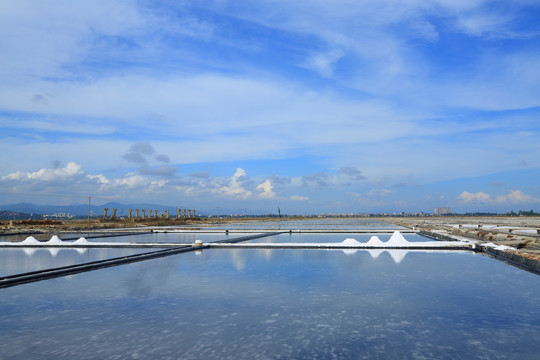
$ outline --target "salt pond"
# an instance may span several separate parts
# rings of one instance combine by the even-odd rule
[[[207,249],[197,253],[188,253],[7,288],[0,290],[0,358],[52,358],[56,359],[87,358],[170,358],[195,359],[342,358],[535,359],[540,352],[540,344],[534,340],[540,338],[540,277],[486,256],[467,251],[409,251],[397,262],[389,251],[380,252],[375,256],[367,251],[275,249]],[[344,234],[325,234],[325,241],[343,242]]]

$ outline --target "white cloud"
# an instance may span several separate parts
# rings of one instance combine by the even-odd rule
[[[465,203],[471,203],[476,202],[480,203],[503,204],[517,204],[532,203],[536,203],[540,202],[540,199],[534,197],[530,195],[524,193],[520,190],[516,189],[512,189],[505,195],[498,195],[494,197],[488,194],[482,192],[472,193],[465,191],[459,195],[458,199]]]
[[[101,174],[97,174],[99,175],[88,175],[89,180],[90,179],[94,179],[97,180],[98,183],[105,185],[110,184],[110,180],[103,175]]]
[[[273,187],[270,180],[267,180],[257,186],[256,189],[257,190],[261,192],[258,194],[260,198],[267,199],[275,198],[276,195],[273,190]]]
[[[456,20],[455,25],[457,29],[471,35],[478,36],[482,36],[488,34],[496,34],[501,32],[501,29],[504,29],[504,25],[509,23],[510,18],[509,16],[505,16],[493,14],[466,14],[458,17]]]
[[[488,194],[482,192],[472,193],[471,193],[467,191],[463,191],[458,197],[458,199],[462,201],[467,203],[472,202],[488,202],[491,200],[491,196]]]
[[[214,17],[197,16],[202,4],[192,8],[189,2],[176,5],[162,4],[159,9],[149,2],[103,0],[75,3],[71,1],[41,2],[5,0],[0,11],[0,49],[0,78],[1,135],[0,152],[11,156],[0,158],[0,170],[13,180],[24,180],[32,173],[36,181],[68,178],[109,189],[114,187],[172,189],[191,194],[209,193],[242,199],[279,198],[287,186],[326,187],[348,186],[361,183],[363,179],[402,179],[412,174],[417,183],[456,178],[456,173],[473,176],[518,169],[515,158],[525,161],[531,168],[540,166],[536,112],[498,117],[493,113],[471,116],[467,109],[490,110],[527,109],[540,106],[540,55],[536,49],[514,43],[510,49],[495,42],[536,36],[520,25],[519,16],[536,2],[523,1],[506,4],[472,0],[406,1],[319,1],[303,2],[279,1],[236,2],[220,1],[220,6],[211,8]],[[325,160],[325,165],[306,176],[286,177],[290,184],[284,185],[261,176],[251,179],[244,175],[190,179],[178,175],[176,165],[151,165],[151,161],[170,164],[292,158],[298,155]],[[435,60],[430,51],[443,35],[457,32],[465,49],[471,36],[477,42],[489,39],[489,45],[467,55],[467,64]],[[253,32],[254,41],[247,45],[221,31],[220,16],[248,21],[256,29],[259,24],[292,40],[283,48]],[[527,201],[527,194],[512,193],[495,197],[486,194],[465,192],[459,196],[462,202]],[[66,169],[44,169],[34,172],[53,159],[76,160],[88,173]],[[135,148],[121,158],[127,148],[136,141],[149,141],[168,156]],[[298,66],[305,66],[325,78],[312,82],[310,76],[294,76]],[[231,57],[210,56],[200,47],[229,48]],[[255,60],[267,56],[281,56],[275,67]],[[328,172],[346,165],[349,170]],[[371,195],[384,196],[385,189]],[[199,45],[189,46],[195,37]]]
[[[532,197],[531,195],[524,194],[521,190],[513,189],[508,194],[504,195],[500,195],[496,197],[496,201],[499,203],[508,203],[512,204],[525,203],[536,203],[540,202],[540,199]]]
[[[173,203],[179,199],[189,198],[204,202],[213,202],[220,199],[226,201],[254,201],[275,199],[280,200],[288,200],[300,202],[310,200],[309,196],[293,195],[281,195],[297,190],[297,184],[292,177],[281,177],[276,188],[271,180],[264,177],[250,178],[244,169],[238,167],[233,176],[211,176],[206,173],[202,176],[184,175],[175,174],[165,178],[157,179],[150,174],[132,172],[124,174],[91,174],[83,170],[81,165],[71,162],[64,167],[56,168],[45,168],[32,172],[16,172],[0,177],[0,185],[14,193],[31,193],[44,196],[51,194],[65,194],[66,198],[73,198],[78,199],[82,196],[93,196],[99,198],[133,200],[151,202]],[[319,185],[313,183],[302,186],[306,191]],[[349,169],[349,173],[358,176],[358,171]]]
[[[56,1],[52,3],[45,1],[4,0],[0,13],[0,33],[5,34],[0,39],[0,47],[6,55],[0,58],[0,73],[5,83],[16,80],[15,76],[29,77],[36,76],[64,76],[68,72],[62,67],[74,64],[90,55],[93,49],[97,44],[92,42],[96,33],[104,38],[131,34],[145,24],[145,18],[127,1],[117,1],[99,0],[88,2]]]
[[[82,175],[81,167],[78,163],[70,162],[64,168],[54,169],[43,168],[35,172],[28,173],[20,172],[13,173],[2,177],[2,180],[12,180],[26,182],[40,181],[47,182],[52,182],[57,181],[62,182],[76,178]]]
[[[249,198],[252,194],[252,192],[246,189],[242,186],[242,182],[247,176],[245,170],[241,168],[237,168],[237,169],[234,175],[230,180],[229,184],[220,188],[220,191],[229,196],[237,197],[245,199]]]
[[[129,189],[133,189],[144,188],[150,185],[150,181],[147,177],[140,175],[132,174],[128,174],[122,178],[114,179],[114,184],[120,187]]]
[[[316,72],[323,77],[331,77],[333,74],[333,67],[336,62],[344,55],[343,51],[339,50],[333,50],[328,53],[322,54],[317,54],[308,59],[304,65],[307,68]]]

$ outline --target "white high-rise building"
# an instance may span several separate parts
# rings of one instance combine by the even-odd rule
[[[451,214],[451,208],[449,207],[445,207],[441,208],[435,208],[434,213],[436,215],[444,215]]]

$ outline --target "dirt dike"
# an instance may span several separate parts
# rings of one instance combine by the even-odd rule
[[[394,218],[385,220],[394,224],[424,231],[463,237],[476,241],[480,244],[488,243],[492,243],[497,246],[502,245],[513,247],[515,250],[508,249],[502,250],[489,250],[488,252],[496,256],[506,258],[515,262],[540,264],[540,228],[540,217],[507,217],[503,216],[485,217],[459,217],[449,216],[447,217],[413,218]],[[516,233],[525,231],[529,232],[528,234]]]

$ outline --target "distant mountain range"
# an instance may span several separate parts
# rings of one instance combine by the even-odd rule
[[[27,203],[17,203],[19,204],[0,205],[0,211],[30,214],[49,215],[61,213],[70,214],[74,216],[88,216],[88,204],[56,205],[42,205]],[[90,210],[92,216],[102,216],[105,208],[109,209],[108,214],[111,215],[113,207],[117,209],[117,216],[127,216],[128,212],[128,209],[135,209],[158,210],[158,212],[170,211],[172,216],[177,209],[174,207],[168,207],[160,205],[150,204],[125,204],[114,202],[109,202],[109,203],[98,205],[91,205]]]
[[[17,219],[22,218],[26,219],[30,217],[36,218],[45,215],[50,215],[62,213],[72,215],[76,217],[83,217],[88,215],[88,204],[56,205],[41,205],[29,203],[19,203],[17,204],[0,204],[0,219]],[[135,209],[158,210],[158,214],[168,209],[172,217],[176,211],[176,207],[151,204],[124,204],[116,202],[109,202],[101,205],[95,205],[91,204],[91,216],[95,217],[99,217],[103,216],[104,208],[108,208],[108,215],[111,216],[113,207],[117,209],[116,213],[118,217],[127,216],[129,209]],[[231,214],[244,214],[245,209],[232,209],[220,208],[219,211],[220,216],[227,216]],[[197,215],[201,215],[205,216],[212,215],[216,215],[216,209],[195,209]],[[264,214],[264,211],[254,213],[258,214]],[[184,209],[182,206],[178,208]]]

